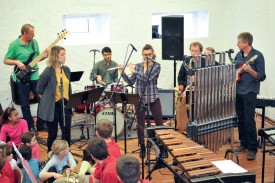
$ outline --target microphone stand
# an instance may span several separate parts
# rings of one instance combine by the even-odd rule
[[[122,77],[122,76],[127,65],[134,50],[136,51],[132,46],[132,49],[127,60],[125,66],[124,64],[123,70],[117,82],[113,92],[112,92],[111,96],[109,100],[109,102],[113,101],[114,106],[113,108],[113,112],[114,116],[113,114],[114,126],[115,127],[114,130],[115,140],[117,143],[117,132],[116,117],[116,103],[115,96],[114,96],[116,92],[116,90]],[[126,143],[126,139],[124,139],[125,141]]]
[[[64,87],[63,89],[63,84],[62,77],[63,79],[62,75],[62,71],[63,67],[62,60],[60,60],[60,81],[59,90],[61,94],[62,106],[61,104],[62,109],[62,113],[63,117],[62,116],[63,123],[63,127],[65,128],[66,126],[65,116],[65,112],[64,97],[63,93]],[[64,129],[63,132],[64,130],[64,134],[66,130]],[[62,135],[65,137],[65,134]]]
[[[90,112],[92,111],[91,115],[90,113],[92,121],[92,122],[94,126],[95,129],[96,120],[96,116],[95,105],[95,101],[91,107],[91,103],[90,106]],[[100,52],[100,51],[96,49],[93,49],[88,52],[93,52],[93,57],[94,55],[93,59],[94,57],[93,61],[92,74],[94,74],[94,69],[93,71],[95,64],[95,60],[96,52]],[[88,132],[89,134],[89,129],[87,121],[87,112],[86,105],[85,105],[86,121],[87,134]],[[95,80],[92,81],[92,86],[94,86],[95,88],[96,83],[95,85]],[[90,138],[88,133],[88,139]],[[94,112],[94,117],[93,119],[93,114]],[[92,110],[93,108],[93,111]]]
[[[149,82],[149,79],[155,63],[156,62],[152,60],[153,64],[151,69],[149,73],[146,81],[145,86],[140,97],[140,100],[137,108],[136,109],[134,117],[135,119],[135,116],[139,108],[140,108],[140,115],[142,111],[142,107],[143,108],[141,104],[143,103],[142,100],[143,97],[145,93],[145,91]],[[144,156],[143,151],[144,153],[143,148],[145,147],[144,140],[142,140],[142,143],[140,145],[140,150],[142,153],[142,179],[144,179]],[[141,128],[141,139],[144,139],[144,128]],[[148,60],[149,60],[147,57],[147,73],[148,71]],[[148,94],[149,90],[147,88],[147,97],[149,96]],[[149,104],[149,100],[147,98],[147,105]],[[137,126],[138,124],[140,128],[139,122],[137,122]],[[147,111],[148,111],[148,107],[150,106],[147,106]],[[150,112],[146,113],[149,114],[149,113]],[[150,167],[150,165],[147,166]],[[147,119],[149,119],[148,117]],[[149,168],[148,170],[150,170]],[[148,116],[149,118],[149,115]]]
[[[99,50],[95,49],[89,51],[92,52],[93,52],[94,56],[93,63],[93,69],[95,65],[95,60],[96,52],[101,52]],[[95,80],[93,80],[92,83],[93,86],[95,86]],[[92,68],[92,72],[94,75],[94,71]]]

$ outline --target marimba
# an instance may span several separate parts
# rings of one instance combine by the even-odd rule
[[[255,182],[255,173],[249,173],[227,174],[223,174],[219,168],[215,166],[212,162],[215,161],[225,160],[224,158],[217,156],[217,154],[210,150],[198,144],[192,140],[183,135],[182,135],[177,132],[173,130],[156,130],[155,132],[156,136],[167,149],[172,156],[174,160],[183,171],[183,174],[192,182],[217,182],[213,180],[222,179],[218,177],[226,178],[231,177],[230,182],[239,182],[239,180],[246,181]],[[239,177],[236,179],[234,178]]]

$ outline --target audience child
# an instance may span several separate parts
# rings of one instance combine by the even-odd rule
[[[15,179],[14,172],[11,167],[10,163],[8,162],[6,157],[5,154],[5,148],[7,147],[2,146],[0,149],[0,182],[11,183],[15,183]]]
[[[4,182],[9,183],[7,182],[11,182],[15,181],[13,180],[8,176],[10,175],[6,175],[5,172],[4,167],[6,164],[7,160],[3,149],[0,149],[0,182]],[[11,168],[10,171],[12,172]]]
[[[7,140],[7,136],[11,137],[10,138],[10,142],[8,143],[11,147],[12,146],[11,142],[14,142],[17,147],[21,145],[21,137],[24,132],[28,132],[28,126],[26,120],[22,119],[19,118],[19,114],[16,110],[16,109],[12,107],[9,107],[4,111],[2,119],[3,117],[2,123],[3,125],[1,129],[0,138],[1,141],[6,142]]]
[[[138,159],[132,155],[128,154],[124,154],[126,155],[123,155],[119,158],[118,159],[116,165],[116,169],[119,179],[122,183],[150,183],[150,181],[146,180],[141,180],[140,177],[140,164]]]
[[[90,183],[92,183],[98,181],[102,182],[103,183],[110,183],[108,182],[117,183],[115,182],[119,183],[120,182],[117,175],[116,170],[116,158],[112,156],[109,156],[109,155],[106,143],[102,138],[98,137],[92,137],[88,142],[88,149],[90,153],[93,158],[97,163],[98,164],[100,164],[100,170],[101,170],[99,179],[95,181],[94,181],[92,177],[90,179]]]
[[[13,159],[13,148],[10,146],[6,146],[5,151],[5,153],[7,160],[10,164],[12,169],[16,168],[14,167],[17,166],[17,163],[15,159]]]
[[[52,145],[51,149],[52,151],[50,152],[51,158],[47,163],[46,165],[39,174],[39,177],[44,180],[48,180],[49,183],[54,182],[55,179],[58,179],[63,177],[62,172],[63,174],[63,169],[68,167],[72,170],[70,171],[75,171],[77,165],[72,155],[69,151],[70,149],[67,141],[63,140],[55,140]]]
[[[117,158],[121,156],[120,150],[118,145],[111,136],[113,131],[113,124],[110,120],[106,119],[102,119],[98,121],[96,125],[96,135],[102,138],[106,143],[109,155],[117,159]],[[100,165],[101,164],[97,163],[93,174],[94,180],[95,183],[99,182],[101,171]],[[90,171],[93,172],[93,169]]]
[[[83,150],[83,157],[80,169],[78,173],[78,175],[83,175],[87,174],[90,175],[93,173],[89,171],[91,170],[89,169],[91,169],[94,164],[95,166],[95,160],[93,159],[92,158],[87,148]]]
[[[31,158],[36,158],[39,162],[40,160],[39,145],[38,145],[35,134],[34,132],[26,132],[22,134],[21,139],[22,143],[28,146],[32,149],[32,154]]]
[[[105,143],[106,142],[109,154],[111,156],[115,157],[116,159],[121,156],[121,154],[119,146],[114,140],[111,136],[113,131],[113,124],[110,120],[106,119],[102,119],[98,121],[96,125],[96,135],[104,139]]]
[[[31,147],[28,146],[24,144],[23,144],[19,147],[19,151],[24,159],[27,161],[34,176],[39,183],[39,171],[38,160],[36,158],[32,158],[32,151]],[[29,176],[26,172],[24,168],[20,162],[18,165],[18,167],[21,169],[23,177],[23,181],[21,182],[28,183],[32,183],[32,182]]]

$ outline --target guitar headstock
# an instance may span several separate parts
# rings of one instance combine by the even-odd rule
[[[69,31],[68,31],[66,29],[62,30],[60,33],[56,34],[58,35],[58,39],[61,40],[62,39],[66,39],[66,35],[69,34]]]
[[[252,62],[257,59],[258,55],[254,55],[254,56],[250,58],[249,62]]]

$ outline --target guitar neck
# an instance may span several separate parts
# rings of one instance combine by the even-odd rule
[[[46,56],[46,52],[44,51],[38,55],[34,60],[29,63],[29,66],[34,67],[35,63],[36,64]],[[59,42],[62,38],[58,37],[57,39],[48,46],[49,50]]]

